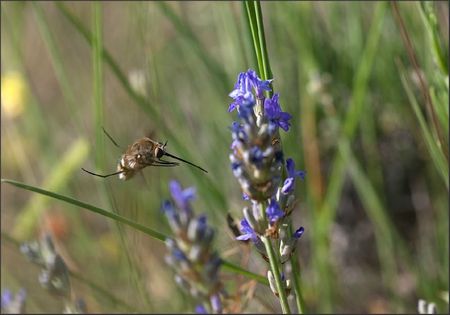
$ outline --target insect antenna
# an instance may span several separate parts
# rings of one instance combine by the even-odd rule
[[[208,171],[207,171],[201,167],[197,165],[193,164],[193,163],[183,159],[171,154],[166,151],[164,151],[164,155],[168,156],[169,157],[173,158],[186,163],[199,169],[205,172],[206,173],[208,173]]]
[[[104,175],[95,173],[87,170],[83,168],[80,168],[84,171],[92,175],[100,177],[105,178],[116,175],[123,173],[123,171],[120,171],[109,174]]]

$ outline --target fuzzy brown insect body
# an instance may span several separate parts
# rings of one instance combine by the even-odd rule
[[[129,146],[126,151],[121,157],[117,166],[117,171],[113,173],[105,175],[98,174],[88,171],[83,168],[84,171],[90,174],[104,178],[115,175],[119,175],[119,179],[126,180],[130,179],[139,171],[148,166],[171,167],[180,165],[176,162],[166,161],[162,159],[163,156],[167,156],[186,163],[195,167],[207,173],[206,170],[190,162],[169,153],[165,150],[166,143],[158,142],[147,137],[139,139]]]
[[[117,166],[117,172],[119,172],[119,178],[125,180],[126,180],[134,176],[135,173],[139,171],[148,166],[162,164],[157,160],[161,161],[159,156],[161,156],[160,152],[164,152],[164,145],[160,143],[145,137],[136,141],[136,142],[129,146],[125,153],[121,157]],[[163,163],[163,165],[172,166],[178,165],[178,163],[167,162],[171,164],[167,164]]]

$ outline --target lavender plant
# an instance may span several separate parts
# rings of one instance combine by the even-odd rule
[[[174,238],[167,238],[165,242],[169,253],[166,257],[167,262],[175,271],[175,282],[201,303],[196,308],[196,313],[222,313],[223,309],[222,305],[222,301],[226,294],[218,274],[222,261],[218,254],[212,247],[212,243],[214,236],[214,229],[207,224],[207,217],[204,215],[195,216],[190,203],[195,197],[195,191],[193,187],[189,188],[183,190],[180,184],[176,181],[171,181],[169,186],[173,201],[168,200],[164,202],[162,208],[168,220],[170,226],[174,234]]]
[[[273,293],[280,298],[280,302],[284,313],[290,312],[287,296],[290,292],[291,282],[284,270],[284,263],[290,259],[298,240],[305,230],[301,226],[292,233],[290,216],[294,207],[295,200],[294,191],[296,178],[304,179],[305,172],[296,170],[294,161],[290,158],[285,161],[281,145],[279,133],[280,128],[287,132],[290,127],[291,114],[283,112],[279,103],[279,95],[275,94],[270,98],[265,98],[265,91],[270,91],[271,80],[261,80],[254,70],[250,70],[239,74],[234,89],[229,95],[234,101],[230,104],[228,112],[237,110],[239,122],[233,122],[231,129],[232,137],[230,160],[233,173],[240,185],[245,199],[250,200],[250,205],[243,209],[244,217],[241,221],[241,236],[237,237],[238,240],[251,240],[259,252],[270,264],[268,279]]]
[[[3,314],[22,314],[25,312],[26,292],[24,289],[20,289],[18,293],[14,296],[11,291],[7,289],[6,289],[2,292],[1,297],[1,302],[0,307],[2,315]]]
[[[63,259],[56,250],[51,235],[47,233],[44,233],[40,241],[34,241],[22,244],[21,251],[30,261],[42,267],[42,269],[38,279],[41,285],[51,293],[64,299],[65,307],[63,311],[64,314],[79,314],[84,313],[87,311],[85,303],[83,299],[79,298],[72,302],[72,291],[69,274],[69,271]]]

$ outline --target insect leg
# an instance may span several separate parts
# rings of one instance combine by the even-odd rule
[[[92,175],[100,177],[105,178],[116,175],[123,173],[123,171],[120,171],[109,174],[104,175],[95,173],[87,170],[83,168],[80,168],[84,171]]]
[[[174,167],[180,165],[178,164],[169,164],[171,165],[167,164],[152,164],[152,166],[157,167]]]
[[[103,131],[106,135],[117,148],[121,148],[117,143],[112,137],[105,129],[102,125],[102,129]]]
[[[162,167],[167,166],[165,167],[177,166],[180,164],[176,162],[171,162],[160,160],[157,161],[156,161],[150,166],[164,166]]]

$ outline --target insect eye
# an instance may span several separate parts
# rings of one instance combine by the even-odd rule
[[[161,148],[156,148],[155,153],[155,154],[158,159],[162,157],[164,154],[164,150],[160,149]]]

